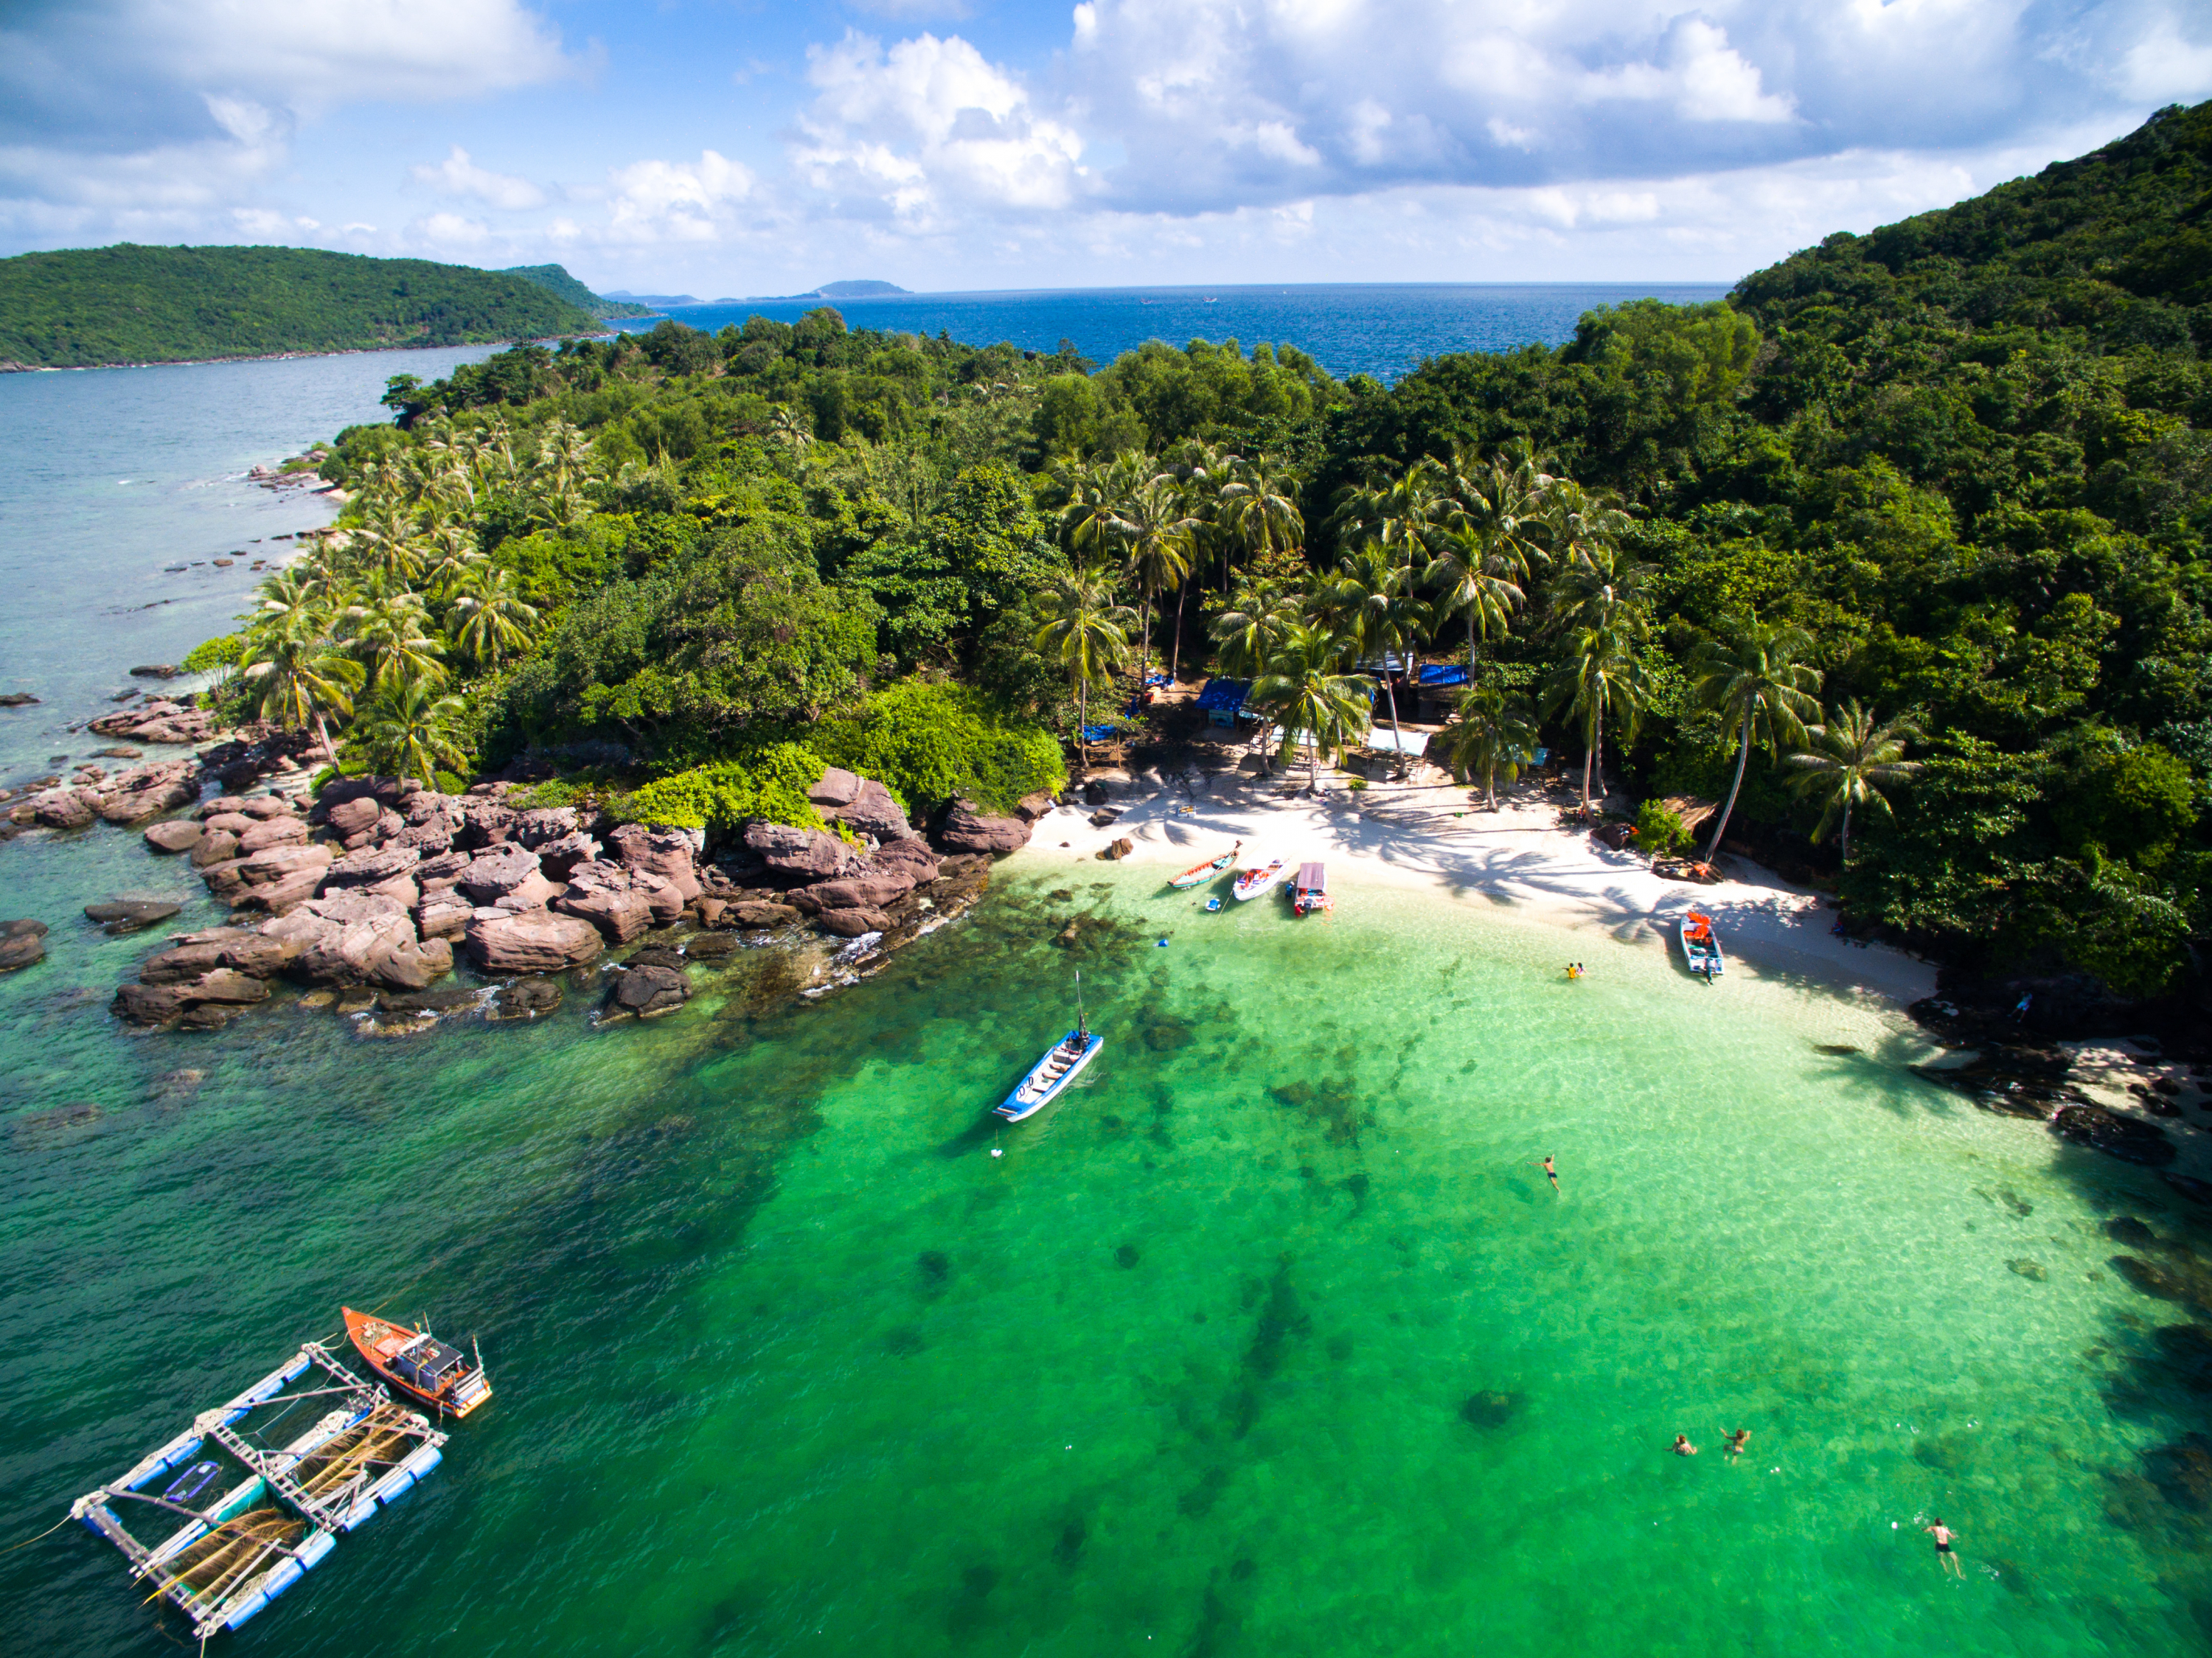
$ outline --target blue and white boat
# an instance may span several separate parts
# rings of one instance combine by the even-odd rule
[[[995,1112],[1008,1121],[1019,1121],[1036,1113],[1065,1090],[1104,1046],[1104,1037],[1089,1031],[1082,1011],[1079,972],[1075,979],[1078,1005],[1078,1025],[1042,1057]]]

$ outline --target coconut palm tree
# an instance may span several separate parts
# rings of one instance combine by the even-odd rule
[[[1446,753],[1453,766],[1465,775],[1481,778],[1488,809],[1497,811],[1495,785],[1500,773],[1510,785],[1524,765],[1533,762],[1538,728],[1535,708],[1528,697],[1494,687],[1472,687],[1461,695],[1458,705],[1459,718],[1445,730]]]
[[[1607,715],[1611,714],[1622,738],[1632,741],[1649,698],[1647,677],[1626,629],[1620,628],[1584,627],[1571,635],[1566,654],[1555,668],[1546,687],[1545,710],[1547,715],[1565,709],[1577,721],[1585,748],[1581,807],[1585,817],[1590,812],[1593,774],[1601,799],[1603,793],[1601,754]]]
[[[1301,479],[1293,470],[1271,468],[1264,458],[1256,463],[1230,456],[1227,476],[1218,489],[1218,513],[1227,532],[1222,542],[1224,591],[1229,586],[1229,560],[1231,549],[1242,550],[1249,557],[1267,552],[1287,553],[1304,546],[1304,519],[1297,500]]]
[[[1122,501],[1119,515],[1127,571],[1137,580],[1143,597],[1139,630],[1140,673],[1148,672],[1152,604],[1158,592],[1180,588],[1189,575],[1199,520],[1189,515],[1173,479],[1161,475],[1140,485]]]
[[[1425,569],[1432,533],[1443,527],[1455,507],[1445,490],[1445,474],[1435,461],[1425,457],[1418,459],[1389,483],[1351,488],[1340,492],[1332,522],[1340,546],[1353,547],[1372,543],[1390,550],[1396,563]]]
[[[539,612],[522,599],[510,572],[479,563],[466,570],[455,588],[453,625],[454,641],[478,666],[491,667],[527,646]]]
[[[1057,659],[1068,675],[1076,693],[1079,712],[1079,756],[1085,755],[1088,689],[1094,681],[1110,677],[1126,666],[1129,654],[1127,627],[1134,614],[1116,601],[1112,580],[1096,566],[1083,566],[1058,580],[1046,602],[1051,616],[1034,635],[1033,647]]]
[[[368,591],[358,594],[338,618],[338,633],[364,666],[371,692],[380,694],[394,686],[420,681],[434,685],[442,683],[446,677],[436,638],[428,630],[428,614],[419,593]]]
[[[429,683],[419,679],[386,688],[366,709],[357,732],[375,771],[398,778],[417,778],[426,789],[434,789],[439,769],[459,771],[466,765],[469,755],[457,732],[466,707],[459,695],[440,695]]]
[[[1574,553],[1561,562],[1549,586],[1550,612],[1547,620],[1549,631],[1571,632],[1582,627],[1621,625],[1638,641],[1649,633],[1648,583],[1656,568],[1637,561],[1608,539],[1577,541]]]
[[[1808,727],[1810,750],[1790,754],[1784,762],[1802,774],[1792,785],[1799,793],[1820,796],[1825,810],[1810,838],[1817,844],[1839,820],[1841,863],[1849,869],[1851,814],[1856,804],[1889,817],[1893,812],[1882,789],[1908,783],[1924,767],[1903,758],[1907,740],[1923,738],[1922,731],[1903,717],[1880,723],[1856,699],[1838,707],[1824,722]]]
[[[349,558],[356,570],[379,572],[398,581],[410,581],[420,576],[423,564],[422,532],[413,516],[394,498],[380,499],[352,531],[349,549]]]
[[[1522,604],[1533,565],[1547,559],[1547,531],[1542,515],[1547,495],[1554,481],[1524,454],[1502,454],[1478,465],[1457,450],[1444,481],[1450,503],[1442,533],[1431,538],[1431,579],[1442,591],[1441,614],[1466,614],[1468,622],[1469,670],[1474,671],[1478,638],[1506,629],[1512,610]]]
[[[1737,739],[1741,753],[1728,798],[1719,817],[1705,855],[1709,863],[1716,854],[1739,793],[1753,744],[1759,742],[1778,757],[1784,745],[1804,741],[1804,720],[1820,712],[1813,693],[1820,689],[1823,674],[1806,660],[1815,647],[1811,636],[1800,628],[1759,623],[1754,616],[1729,631],[1725,641],[1703,641],[1688,659],[1696,705],[1720,713],[1724,738]]]
[[[1339,572],[1317,582],[1306,600],[1305,611],[1311,621],[1350,633],[1358,641],[1362,659],[1376,655],[1383,658],[1382,680],[1401,766],[1405,750],[1388,659],[1395,655],[1407,661],[1427,634],[1431,611],[1413,590],[1416,581],[1411,566],[1393,563],[1390,551],[1377,542],[1346,554]]]
[[[1249,702],[1280,724],[1284,738],[1279,756],[1287,758],[1301,735],[1307,740],[1310,764],[1309,792],[1317,791],[1319,759],[1340,754],[1369,726],[1372,686],[1364,675],[1345,673],[1344,667],[1358,648],[1355,638],[1304,623],[1293,623],[1250,693]]]
[[[366,677],[362,666],[330,641],[329,630],[333,617],[328,608],[302,604],[268,616],[251,632],[242,678],[258,717],[292,728],[314,727],[328,762],[335,771],[339,763],[326,722],[330,717],[346,718],[352,714],[353,697]]]
[[[1231,599],[1231,608],[1215,617],[1210,631],[1217,642],[1222,672],[1234,677],[1254,677],[1262,672],[1280,646],[1288,629],[1300,616],[1300,600],[1285,582],[1274,577],[1248,577],[1238,585]]]

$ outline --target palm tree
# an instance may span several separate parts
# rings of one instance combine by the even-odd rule
[[[428,617],[421,596],[410,592],[380,592],[372,589],[357,596],[339,618],[339,633],[362,661],[370,690],[380,693],[394,686],[420,680],[434,685],[443,683],[447,672],[439,659],[439,644],[425,626]]]
[[[1231,599],[1231,608],[1216,617],[1210,630],[1218,645],[1222,672],[1233,677],[1257,677],[1279,649],[1288,629],[1299,617],[1299,600],[1285,582],[1273,577],[1249,577],[1239,584]]]
[[[1649,635],[1647,585],[1655,568],[1638,562],[1608,540],[1579,542],[1573,555],[1563,562],[1550,585],[1549,629],[1564,632],[1583,627],[1622,625],[1638,641]]]
[[[1425,568],[1432,534],[1443,526],[1455,507],[1444,490],[1444,474],[1434,461],[1425,457],[1417,459],[1389,483],[1347,489],[1340,494],[1332,521],[1340,546],[1354,547],[1372,543],[1390,550],[1398,564]]]
[[[1127,569],[1138,580],[1143,598],[1139,629],[1140,673],[1148,672],[1152,604],[1158,592],[1180,588],[1190,573],[1194,536],[1200,523],[1185,511],[1183,501],[1172,479],[1163,476],[1146,482],[1122,501],[1119,518]]]
[[[1345,556],[1340,573],[1317,583],[1304,606],[1310,619],[1348,631],[1358,641],[1362,659],[1378,655],[1383,659],[1382,678],[1401,766],[1404,750],[1388,659],[1395,655],[1405,661],[1426,635],[1431,610],[1412,592],[1415,579],[1411,566],[1393,564],[1389,550],[1376,542]]]
[[[1218,513],[1227,532],[1222,544],[1224,589],[1228,587],[1230,549],[1241,548],[1249,556],[1267,552],[1289,552],[1304,545],[1304,519],[1296,497],[1300,481],[1297,472],[1286,470],[1269,471],[1266,459],[1255,463],[1230,456],[1228,477],[1218,489]]]
[[[1512,609],[1521,604],[1533,561],[1541,562],[1547,556],[1543,509],[1553,480],[1525,455],[1499,456],[1476,465],[1455,451],[1447,484],[1452,504],[1443,534],[1431,544],[1437,557],[1431,576],[1445,590],[1442,614],[1468,614],[1470,674],[1474,668],[1477,638],[1507,627]]]
[[[416,777],[426,789],[435,789],[438,769],[459,771],[467,764],[468,755],[455,730],[466,710],[460,696],[438,695],[432,685],[420,679],[387,688],[367,709],[359,732],[375,770],[403,779]]]
[[[1839,819],[1842,865],[1849,867],[1851,814],[1855,805],[1862,803],[1887,817],[1892,808],[1881,789],[1908,783],[1923,767],[1903,758],[1907,740],[1923,737],[1921,730],[1903,717],[1877,724],[1873,714],[1855,699],[1840,706],[1822,723],[1808,727],[1812,750],[1790,754],[1785,763],[1802,772],[1793,786],[1800,793],[1822,796],[1824,812],[1811,837],[1816,844]]]
[[[353,531],[350,550],[355,568],[380,573],[396,580],[409,581],[420,575],[423,563],[420,530],[412,517],[393,498],[380,500]]]
[[[1517,777],[1522,767],[1532,762],[1538,731],[1535,708],[1528,698],[1493,687],[1474,687],[1459,698],[1459,719],[1445,731],[1448,757],[1455,768],[1469,777],[1480,775],[1489,810],[1496,811],[1495,783],[1500,772],[1509,784]]]
[[[477,564],[466,570],[457,584],[453,610],[454,640],[474,662],[483,666],[495,666],[501,659],[527,646],[539,612],[522,599],[509,572]]]
[[[1364,676],[1342,672],[1346,659],[1358,650],[1352,637],[1301,622],[1291,623],[1265,673],[1255,683],[1249,701],[1280,723],[1284,732],[1280,757],[1287,757],[1301,734],[1308,739],[1310,762],[1309,792],[1317,790],[1319,758],[1340,753],[1370,723],[1371,687]]]
[[[1705,858],[1709,863],[1716,854],[1741,788],[1752,746],[1757,741],[1778,756],[1784,744],[1804,741],[1803,720],[1820,711],[1812,694],[1820,687],[1822,673],[1803,659],[1815,648],[1811,636],[1800,628],[1759,623],[1754,616],[1730,631],[1725,644],[1710,640],[1701,642],[1689,659],[1697,704],[1721,713],[1723,738],[1740,741],[1739,762],[1725,805],[1719,816]]]
[[[1133,613],[1115,601],[1112,581],[1094,566],[1085,566],[1059,579],[1047,601],[1053,616],[1034,635],[1033,648],[1056,657],[1069,676],[1077,695],[1079,714],[1079,756],[1085,754],[1088,689],[1092,681],[1109,677],[1126,665],[1129,653],[1127,629]]]
[[[1567,654],[1556,667],[1547,686],[1545,705],[1547,714],[1565,708],[1577,720],[1586,750],[1582,788],[1582,812],[1586,818],[1591,809],[1592,777],[1595,772],[1601,799],[1603,793],[1601,753],[1607,713],[1611,712],[1624,738],[1632,740],[1650,695],[1645,674],[1625,629],[1584,627],[1573,635]]]
[[[242,678],[258,717],[295,728],[315,727],[328,763],[337,770],[339,762],[328,730],[328,716],[349,717],[353,696],[366,678],[362,665],[331,644],[328,636],[331,612],[303,605],[270,616],[252,632]]]

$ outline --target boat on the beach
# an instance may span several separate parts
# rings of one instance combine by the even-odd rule
[[[1293,913],[1301,916],[1317,911],[1328,914],[1334,907],[1328,890],[1325,867],[1322,862],[1311,861],[1302,865],[1292,890]]]
[[[1263,865],[1257,865],[1238,872],[1234,889],[1234,895],[1241,902],[1259,897],[1270,890],[1283,878],[1286,866],[1283,859],[1277,858]]]
[[[1712,928],[1711,917],[1692,909],[1683,917],[1677,932],[1685,960],[1689,970],[1705,978],[1709,983],[1724,974],[1724,957]]]
[[[1213,859],[1194,865],[1172,879],[1169,884],[1175,890],[1188,890],[1203,884],[1217,876],[1232,864],[1241,847],[1241,840],[1229,851]]]
[[[473,1358],[434,1337],[427,1328],[420,1329],[341,1307],[347,1334],[364,1360],[380,1379],[398,1392],[454,1418],[465,1417],[492,1395],[479,1352]]]

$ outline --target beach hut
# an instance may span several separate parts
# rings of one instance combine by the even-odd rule
[[[1196,707],[1206,714],[1210,726],[1231,729],[1242,713],[1253,682],[1217,677],[1208,680],[1196,700]]]

